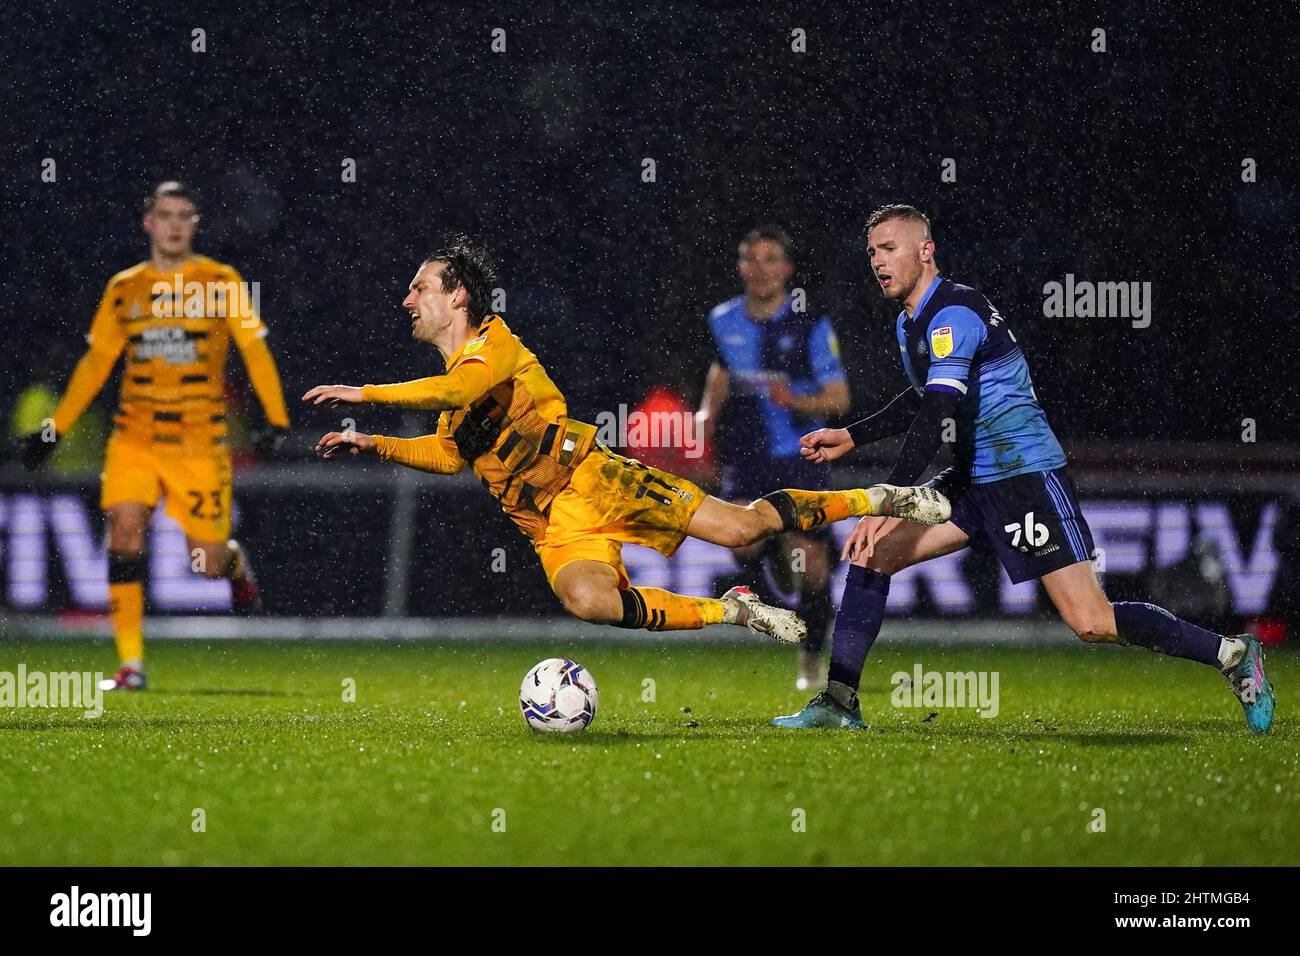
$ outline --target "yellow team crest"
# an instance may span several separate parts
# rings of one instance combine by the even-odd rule
[[[473,354],[482,348],[486,341],[487,337],[486,332],[485,334],[466,342],[462,355],[467,356]]]
[[[931,333],[931,351],[933,359],[942,359],[953,351],[953,341],[952,328],[946,326],[935,329]]]

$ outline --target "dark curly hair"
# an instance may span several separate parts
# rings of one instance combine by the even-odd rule
[[[447,264],[441,275],[443,291],[449,293],[458,288],[465,288],[468,296],[467,308],[471,321],[477,326],[488,313],[488,306],[491,294],[498,277],[496,263],[483,243],[465,234],[453,234],[446,237],[435,251],[427,255],[423,263],[440,262]]]

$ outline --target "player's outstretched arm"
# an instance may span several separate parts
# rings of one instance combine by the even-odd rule
[[[466,466],[452,439],[440,434],[435,434],[406,439],[348,431],[327,433],[317,442],[316,451],[322,458],[328,459],[344,454],[353,456],[374,455],[382,460],[395,462],[417,470],[441,474],[455,474]]]
[[[440,411],[465,407],[483,394],[494,384],[491,371],[485,364],[475,362],[459,367],[449,374],[400,383],[381,385],[368,384],[361,386],[337,385],[317,385],[302,395],[302,400],[318,405],[327,404],[332,408],[342,404],[377,404],[419,411]]]
[[[488,365],[471,357],[447,374],[401,383],[382,385],[366,385],[362,387],[363,401],[420,411],[436,411],[453,410],[466,407],[504,378],[496,378]]]
[[[499,320],[493,319],[488,331],[466,343],[446,374],[393,384],[353,386],[337,385],[315,386],[302,397],[319,405],[327,402],[332,405],[366,403],[391,406],[416,411],[447,411],[467,407],[494,387],[512,376],[519,364],[521,353],[518,341]]]
[[[944,422],[956,418],[959,395],[949,387],[932,384],[927,387],[919,410],[909,428],[897,461],[886,483],[896,485],[912,485],[932,462],[941,447]]]
[[[847,429],[841,428],[822,428],[800,437],[800,455],[806,459],[820,463],[833,461],[848,453],[855,445]]]
[[[912,425],[921,407],[922,401],[913,388],[909,388],[893,399],[880,411],[847,426],[847,430],[852,438],[855,446],[860,446],[907,432]]]
[[[310,401],[317,406],[328,403],[329,407],[336,407],[342,404],[360,404],[364,402],[362,395],[362,387],[358,386],[338,385],[318,385],[308,390],[302,397],[301,401]]]
[[[828,462],[838,459],[851,450],[878,440],[907,432],[911,426],[921,406],[921,399],[910,388],[897,396],[880,411],[840,429],[820,429],[804,436],[800,441],[800,452],[803,457],[817,462]]]
[[[323,458],[328,459],[345,454],[353,456],[376,454],[376,444],[372,436],[353,431],[347,432],[331,432],[324,435],[315,445],[315,452]]]

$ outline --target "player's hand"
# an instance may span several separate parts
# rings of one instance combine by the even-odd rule
[[[345,452],[353,456],[375,453],[376,444],[371,436],[360,432],[352,431],[345,432],[330,432],[323,436],[315,446],[315,452],[323,458],[328,459]]]
[[[803,436],[800,440],[800,454],[806,459],[820,463],[830,462],[841,457],[854,447],[854,443],[846,428],[822,428]]]
[[[790,389],[788,379],[775,379],[769,383],[767,397],[774,404],[781,408],[790,409],[792,406],[793,394]]]
[[[290,430],[286,428],[275,426],[265,426],[254,431],[252,438],[253,450],[258,457],[265,459],[274,457],[286,440]]]
[[[336,407],[342,404],[359,404],[363,402],[361,387],[342,385],[318,385],[306,392],[302,397],[302,401],[311,401],[317,406],[328,402],[330,407]]]
[[[864,564],[874,553],[876,543],[900,523],[902,519],[882,516],[868,516],[860,519],[843,546],[841,560],[847,559],[853,564]]]
[[[38,431],[22,436],[18,439],[19,455],[25,467],[29,470],[36,470],[45,462],[55,449],[57,442],[57,435],[51,440],[46,440],[42,432]]]

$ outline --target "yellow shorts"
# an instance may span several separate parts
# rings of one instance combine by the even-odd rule
[[[167,493],[166,513],[176,521],[190,538],[207,542],[226,541],[230,536],[231,482],[231,465],[228,450],[200,457],[172,457],[156,453],[149,444],[115,436],[108,441],[101,490],[101,508],[105,510],[119,504],[133,502],[152,508],[156,506],[162,493]]]
[[[623,542],[649,546],[667,557],[673,554],[685,537],[691,520],[707,494],[695,483],[614,453],[597,444],[576,469],[568,486],[552,501],[545,535],[535,546],[549,583],[554,587],[555,575],[566,565],[579,560],[596,560],[611,566],[618,575],[620,589],[631,586],[620,555]]]

